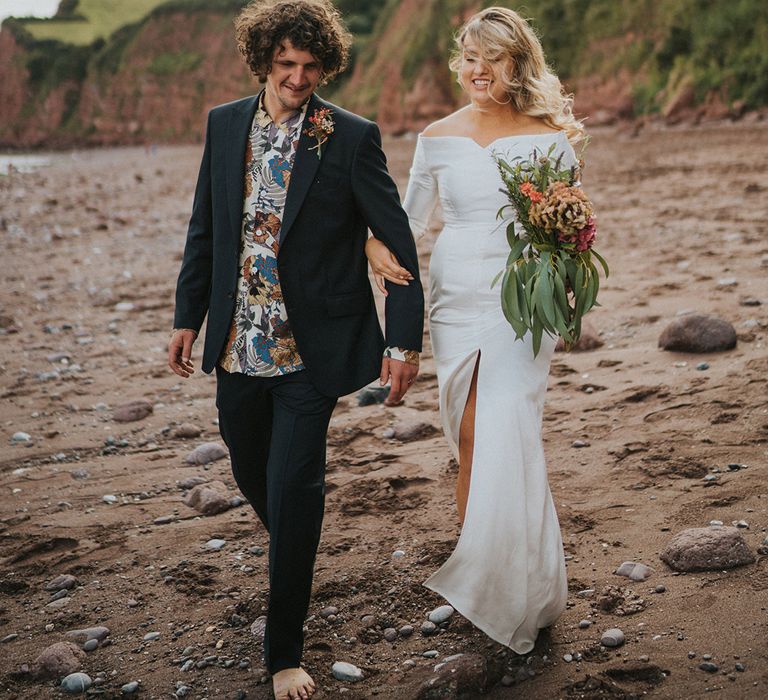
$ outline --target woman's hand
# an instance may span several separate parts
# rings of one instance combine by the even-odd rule
[[[369,237],[365,247],[365,253],[368,259],[377,286],[386,297],[387,293],[384,280],[406,287],[413,278],[409,271],[401,266],[392,252],[380,241],[374,237]]]

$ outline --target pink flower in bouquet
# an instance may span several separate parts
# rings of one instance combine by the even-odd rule
[[[580,230],[577,234],[577,244],[576,249],[579,253],[585,251],[591,248],[596,236],[596,227],[594,217],[590,217],[586,227]]]

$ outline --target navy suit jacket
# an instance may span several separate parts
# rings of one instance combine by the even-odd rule
[[[311,382],[326,396],[342,396],[363,386],[379,376],[384,346],[421,350],[424,302],[414,241],[394,183],[387,170],[377,125],[314,96],[310,99],[290,179],[280,235],[278,273],[290,324]],[[245,149],[259,96],[253,96],[213,108],[208,115],[205,144],[176,292],[174,327],[199,330],[208,315],[202,369],[211,373],[218,361],[231,325],[238,274],[244,187]],[[389,284],[385,308],[385,339],[377,318],[364,251],[368,227],[393,252],[414,277],[408,287]],[[330,108],[335,129],[323,145],[321,159],[311,148],[317,141],[306,134],[307,118],[323,107]]]

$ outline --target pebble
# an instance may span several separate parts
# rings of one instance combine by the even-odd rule
[[[172,435],[174,438],[187,439],[196,438],[200,436],[202,432],[201,428],[193,424],[188,423],[184,423],[173,430]]]
[[[573,441],[571,446],[574,448],[582,448],[589,447],[590,443],[589,442],[585,440],[578,439]]]
[[[156,640],[160,638],[160,633],[155,631],[156,632],[150,632],[144,635],[143,640],[144,641],[152,641]]]
[[[219,550],[226,545],[226,540],[220,539],[211,539],[205,543],[204,548],[211,550]]]
[[[27,442],[31,441],[31,435],[27,433],[22,431],[17,431],[19,432],[14,433],[11,439],[14,442]]]
[[[337,680],[345,682],[356,682],[363,679],[363,672],[359,668],[348,662],[336,661],[332,667],[332,674]]]
[[[402,667],[407,670],[410,669],[414,668],[416,666],[416,662],[411,659],[407,659],[402,663]]]
[[[708,526],[723,526],[723,521],[717,520],[710,520],[708,524],[710,525]]]
[[[83,643],[83,647],[84,651],[89,652],[93,651],[98,648],[100,642],[96,639],[90,639]]]
[[[82,693],[88,690],[94,682],[92,680],[87,674],[78,672],[70,674],[64,677],[61,683],[61,687],[65,692],[72,693]]]
[[[261,616],[257,617],[251,625],[250,630],[252,635],[258,639],[263,641],[265,634],[267,618],[264,614]]]
[[[69,604],[70,598],[65,596],[65,597],[58,599],[54,600],[46,605],[46,609],[53,610],[57,610],[61,609],[65,607]]]
[[[121,687],[121,692],[124,694],[133,694],[137,692],[139,688],[139,681],[133,681],[126,684]]]
[[[398,636],[398,631],[394,628],[386,628],[383,633],[384,638],[386,641],[391,643],[397,640]]]
[[[737,662],[735,665],[735,670],[739,672],[744,672],[746,669],[745,665]]]
[[[706,661],[699,664],[698,667],[701,670],[711,673],[715,673],[719,670],[719,666],[712,662]]]
[[[695,658],[696,656],[696,652],[692,651],[689,651],[688,654],[688,658],[691,659]]]
[[[421,633],[425,636],[430,636],[436,634],[439,629],[436,624],[430,621],[425,621],[420,628]]]
[[[16,633],[11,633],[0,639],[0,643],[8,643],[18,638],[18,634]]]
[[[625,635],[619,628],[612,628],[603,633],[600,640],[602,645],[608,647],[618,647],[624,644],[625,640]]]
[[[402,550],[395,550],[392,554],[392,558],[394,559],[398,559],[404,557],[406,553]]]
[[[654,592],[659,594],[662,593],[666,592],[666,587],[663,585],[658,585],[654,588]]]
[[[422,653],[422,657],[432,659],[432,658],[436,658],[439,654],[440,653],[436,650],[428,650]]]
[[[195,665],[195,661],[193,659],[189,659],[181,666],[180,670],[183,672],[187,672],[191,670]]]
[[[455,610],[451,605],[443,605],[431,611],[428,615],[428,620],[438,625],[448,620],[454,614]]]
[[[184,504],[196,510],[206,516],[212,516],[226,511],[232,506],[230,500],[230,495],[226,485],[220,481],[216,480],[210,482],[196,485],[184,495],[182,500]]]
[[[339,611],[337,607],[333,606],[329,606],[320,611],[320,616],[325,619],[329,617],[338,615]]]
[[[101,642],[110,634],[109,628],[102,626],[98,626],[94,627],[67,631],[66,636],[73,639],[83,641],[87,641],[91,639],[95,639]]]
[[[133,422],[142,420],[154,412],[154,407],[152,403],[143,399],[129,402],[118,407],[112,412],[112,419],[117,422]]]
[[[738,520],[740,521],[734,521],[733,524],[734,525],[738,528],[745,529],[749,529],[749,525],[747,521],[743,520]]]
[[[174,693],[176,697],[184,697],[192,690],[188,686],[181,684],[176,687],[175,693]]]
[[[209,442],[198,446],[185,457],[185,462],[189,464],[204,465],[225,457],[228,455],[226,448],[218,442]]]
[[[626,577],[634,581],[643,581],[650,577],[653,571],[651,568],[641,563],[625,561],[616,569],[615,574],[621,576]]]
[[[112,494],[107,494],[103,496],[102,497],[102,501],[106,503],[111,504],[118,502],[119,499],[116,496]]]
[[[589,588],[591,589],[586,589],[576,592],[576,596],[580,598],[588,598],[592,597],[595,593],[595,589]]]
[[[573,660],[573,655],[569,653],[563,655],[563,660],[567,663],[571,663]]]
[[[75,576],[68,574],[60,574],[46,584],[44,588],[48,591],[57,591],[65,589],[73,589],[77,584],[77,580]]]
[[[389,394],[389,387],[367,387],[363,389],[358,393],[357,398],[358,406],[363,407],[383,403],[387,398]]]
[[[175,516],[171,515],[167,515],[165,516],[161,516],[153,520],[153,525],[162,525],[171,523],[175,521]]]
[[[701,362],[696,365],[696,370],[701,371],[709,370],[710,366],[709,364],[705,362]]]
[[[412,635],[414,631],[414,627],[411,625],[404,625],[397,631],[400,637],[406,638]]]
[[[738,280],[735,278],[720,278],[717,282],[717,288],[727,288],[734,287],[738,285]]]
[[[578,623],[578,627],[581,629],[585,629],[589,628],[592,624],[593,623],[589,620],[583,619]]]

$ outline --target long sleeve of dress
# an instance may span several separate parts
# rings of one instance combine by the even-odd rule
[[[437,183],[427,164],[423,138],[419,136],[417,143],[403,206],[408,216],[411,230],[415,239],[420,238],[427,229],[430,217],[436,207],[438,196]]]

